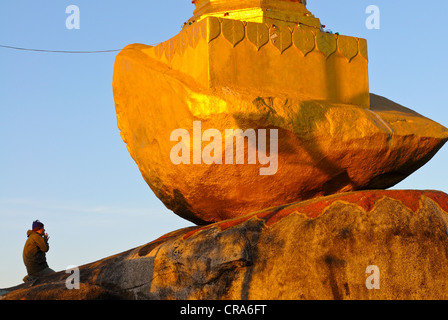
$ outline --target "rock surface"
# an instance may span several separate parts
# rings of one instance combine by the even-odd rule
[[[80,267],[81,285],[80,290],[68,290],[65,285],[67,274],[60,272],[34,282],[5,290],[9,292],[1,299],[250,299],[448,299],[448,223],[448,194],[435,191],[363,191],[341,194],[272,208],[207,226],[187,228],[170,233],[150,243],[117,255]],[[365,284],[368,278],[367,267],[373,265],[379,269],[378,289],[368,289]]]

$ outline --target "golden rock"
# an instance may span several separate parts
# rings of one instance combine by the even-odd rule
[[[225,220],[265,208],[341,192],[369,189],[386,189],[398,183],[430,160],[448,139],[448,129],[404,107],[369,92],[367,40],[323,32],[319,22],[300,1],[254,1],[197,1],[194,16],[178,35],[154,47],[140,44],[129,45],[120,52],[116,59],[113,83],[118,125],[131,156],[138,165],[143,177],[159,199],[176,214],[197,224],[205,224]],[[244,155],[238,154],[238,145],[234,150],[234,137],[244,142]],[[264,150],[260,150],[261,142],[266,142]],[[262,174],[263,170],[271,170],[270,174]],[[243,135],[230,135],[237,132]]]

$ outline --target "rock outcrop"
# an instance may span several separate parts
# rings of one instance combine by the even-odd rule
[[[276,207],[207,226],[187,228],[170,233],[150,243],[117,255],[80,267],[81,285],[80,290],[67,290],[65,282],[68,275],[62,272],[42,278],[33,284],[24,284],[11,290],[3,299],[221,299],[277,300],[296,299],[448,299],[448,277],[448,195],[435,191],[409,191],[368,191],[343,194]],[[367,285],[372,272],[368,266],[375,266],[376,273],[373,288]]]

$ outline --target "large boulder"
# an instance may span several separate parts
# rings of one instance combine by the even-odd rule
[[[448,277],[448,194],[435,191],[365,191],[337,195],[272,208],[207,226],[187,228],[173,232],[138,248],[80,267],[81,282],[79,290],[68,290],[65,283],[68,276],[65,272],[56,273],[35,282],[4,290],[3,299],[173,299],[278,299],[448,299]]]
[[[263,208],[344,192],[371,189],[387,189],[401,181],[430,160],[448,139],[448,130],[435,122],[382,97],[371,94],[369,88],[367,40],[324,32],[318,19],[309,12],[301,1],[286,0],[265,2],[255,1],[240,3],[205,1],[196,4],[194,15],[176,36],[155,46],[136,44],[125,47],[116,57],[113,79],[113,88],[118,124],[122,137],[148,185],[162,202],[177,215],[201,225],[234,218]]]
[[[117,56],[114,75],[114,87],[118,124],[123,138],[132,157],[138,165],[143,177],[158,198],[176,214],[197,224],[207,224],[236,217],[268,207],[343,192],[370,189],[386,189],[392,187],[429,161],[448,139],[448,130],[435,122],[380,96],[370,95],[370,106],[362,106],[307,100],[293,94],[270,96],[254,89],[249,92],[242,89],[219,86],[209,89],[202,87],[188,76],[153,58],[150,53],[154,48],[142,45],[130,45]],[[240,129],[245,133],[252,129],[255,133],[251,140],[237,134],[237,139],[245,139],[243,164],[235,164],[238,151],[236,140],[226,144],[229,129]],[[260,134],[264,131],[267,141],[264,154],[272,156],[268,164],[260,161]],[[273,148],[272,129],[277,130],[277,150]],[[214,158],[212,163],[207,163],[204,156],[215,157],[217,152],[220,163]],[[226,158],[229,147],[235,149],[230,162]],[[249,155],[252,151],[257,157],[255,163],[249,164]],[[172,136],[179,129],[186,133],[188,137]],[[203,137],[213,129],[214,136]],[[179,163],[178,155],[184,157],[185,162]],[[269,171],[264,176],[262,170]]]

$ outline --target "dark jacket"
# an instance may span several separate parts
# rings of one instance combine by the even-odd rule
[[[37,273],[49,267],[46,260],[46,252],[48,252],[49,248],[48,242],[44,240],[43,236],[34,231],[30,230],[27,233],[28,238],[25,244],[23,252],[23,260],[27,270],[29,276]]]

